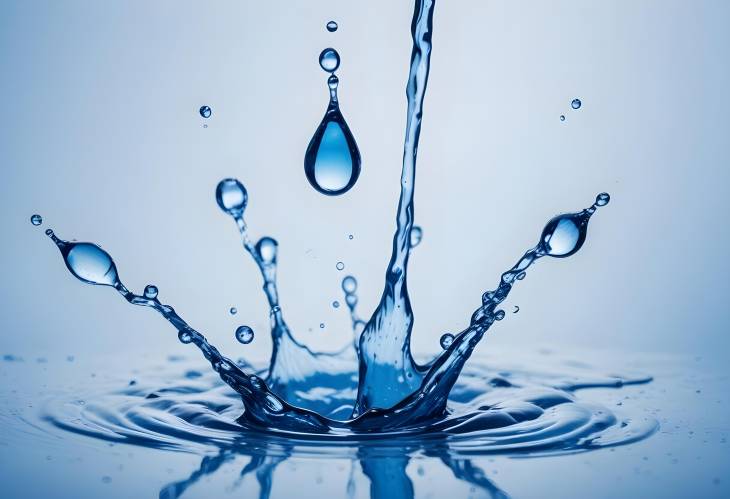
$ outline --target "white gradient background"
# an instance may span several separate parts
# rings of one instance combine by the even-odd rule
[[[349,339],[349,320],[343,308],[332,310],[342,276],[352,272],[360,281],[360,314],[367,315],[380,297],[394,227],[405,120],[404,88],[410,52],[411,1],[121,2],[4,0],[0,5],[0,91],[5,103],[0,128],[0,215],[5,242],[0,248],[0,354],[57,359],[113,353],[133,365],[141,354],[159,358],[191,351],[177,342],[173,329],[153,312],[130,306],[112,290],[83,285],[70,276],[43,230],[52,227],[62,238],[98,242],[115,258],[124,284],[138,292],[149,282],[159,285],[161,298],[225,352],[264,358],[269,355],[268,316],[256,266],[242,251],[234,223],[215,206],[214,189],[221,177],[237,176],[249,189],[247,220],[253,237],[271,235],[279,241],[280,291],[284,313],[297,338],[323,349],[336,349]],[[416,223],[424,228],[424,240],[411,256],[409,287],[416,316],[413,343],[418,351],[434,350],[441,332],[463,329],[485,290],[493,288],[502,272],[535,243],[545,222],[555,214],[588,207],[598,192],[609,191],[613,201],[593,218],[585,247],[571,259],[540,261],[512,294],[505,308],[522,308],[497,325],[481,345],[583,347],[595,351],[667,353],[699,358],[711,373],[727,376],[728,322],[729,173],[730,3],[723,1],[440,1],[436,7],[434,45],[417,171]],[[331,44],[341,55],[339,100],[362,153],[362,176],[352,192],[330,199],[315,192],[304,178],[302,155],[327,105],[326,75],[317,65],[318,52]],[[235,343],[232,331],[242,322],[257,330],[256,342],[244,348]],[[203,103],[213,108],[212,118],[204,121],[196,112]],[[33,212],[43,214],[44,224],[37,228],[28,221]],[[323,28],[330,18],[341,27],[334,35]],[[569,109],[574,96],[584,101],[580,111]]]

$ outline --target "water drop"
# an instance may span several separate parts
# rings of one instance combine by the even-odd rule
[[[564,115],[560,115],[560,121],[565,121],[565,119],[566,119]]]
[[[348,237],[351,241],[354,237],[351,233]]]
[[[505,318],[505,314],[504,310],[498,310],[494,313],[494,317],[496,321],[500,321]]]
[[[604,192],[605,193],[600,193],[596,198],[595,205],[600,207],[608,204],[610,200],[610,196],[609,194]]]
[[[353,307],[357,304],[358,300],[357,295],[353,294],[347,294],[345,298],[346,302],[347,303],[349,307]]]
[[[150,284],[149,283],[144,289],[143,293],[145,298],[150,299],[154,299],[156,298],[158,294],[158,290],[157,286]]]
[[[520,311],[520,307],[517,305],[515,305],[514,308],[513,313],[515,314],[519,312]]]
[[[339,68],[340,62],[340,57],[337,51],[333,48],[325,48],[321,53],[319,57],[319,63],[322,69],[328,72],[333,73]]]
[[[248,196],[245,187],[236,179],[230,177],[219,182],[216,189],[216,201],[221,210],[235,218],[241,217],[247,205]]]
[[[229,313],[232,315],[236,315],[237,313],[237,309],[236,307],[232,307],[229,309]]]
[[[344,263],[340,261],[341,262],[337,262],[336,266],[337,270],[343,270],[345,267]]]
[[[326,25],[326,29],[330,32],[334,32],[337,31],[338,27],[338,26],[337,22],[333,21],[329,21]]]
[[[325,324],[324,323],[320,323],[319,327],[322,329],[325,328]]]
[[[576,98],[571,101],[571,107],[576,110],[580,108],[582,104],[581,100]]]
[[[333,308],[339,308],[340,304],[339,301],[334,300],[332,304]]]
[[[410,244],[412,248],[417,246],[422,241],[423,232],[420,226],[413,226],[410,233]]]
[[[258,254],[264,264],[272,264],[276,263],[278,245],[277,241],[272,238],[268,237],[262,237],[257,243],[255,247]]]
[[[450,333],[446,333],[441,336],[440,340],[440,344],[443,349],[446,349],[450,347],[454,340],[454,336]]]
[[[96,244],[85,242],[71,242],[62,240],[55,236],[51,229],[47,229],[46,234],[53,239],[60,251],[67,267],[75,277],[86,283],[99,285],[116,286],[119,282],[116,266],[110,255]]]
[[[342,288],[345,293],[350,294],[354,293],[357,288],[357,283],[356,279],[352,276],[347,275],[342,281]]]
[[[205,106],[201,106],[199,110],[199,114],[204,118],[210,118],[210,117],[212,113],[212,109],[208,106],[204,105]]]
[[[188,344],[192,342],[192,336],[189,331],[185,330],[180,330],[178,334],[179,341],[185,344]]]
[[[30,219],[32,225],[37,226],[41,225],[43,220],[41,215],[37,214],[33,214]]]
[[[254,338],[254,332],[249,326],[243,325],[237,328],[235,332],[235,336],[238,341],[243,344],[248,344],[252,342]]]

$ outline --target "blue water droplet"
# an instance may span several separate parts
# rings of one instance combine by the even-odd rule
[[[244,344],[248,344],[252,342],[254,338],[254,332],[249,326],[243,325],[237,328],[235,332],[235,336],[238,342]]]
[[[145,298],[151,299],[155,299],[158,295],[159,290],[158,290],[157,286],[156,286],[152,284],[148,284],[144,289],[143,293]]]
[[[354,237],[351,233],[348,237],[351,241]]]
[[[577,110],[578,109],[582,106],[582,104],[581,100],[576,98],[571,101],[571,106],[572,108]]]
[[[43,221],[42,216],[38,214],[33,214],[30,219],[32,225],[37,226],[41,225]]]
[[[337,22],[333,21],[329,21],[326,25],[326,29],[330,32],[334,32],[337,31],[338,27],[338,26]]]
[[[610,196],[609,194],[604,192],[605,193],[600,193],[596,198],[595,204],[600,207],[608,204],[610,200]]]
[[[235,218],[241,217],[247,205],[248,196],[245,187],[236,179],[230,177],[219,182],[216,189],[216,201],[221,210]]]
[[[422,240],[423,232],[421,226],[415,226],[411,229],[410,238],[410,244],[412,248],[418,246]]]
[[[494,314],[494,318],[496,321],[500,321],[505,318],[505,314],[504,310],[497,310]]]
[[[560,115],[560,121],[565,121],[565,119],[566,119],[564,115]]]
[[[331,101],[325,116],[316,131],[309,144],[305,155],[304,164],[306,177],[312,186],[319,192],[326,195],[340,195],[350,190],[355,184],[360,174],[361,166],[361,157],[356,143],[340,111],[336,101]]]
[[[357,280],[352,276],[347,275],[342,281],[342,287],[343,291],[347,294],[351,294],[355,292],[357,288]]]
[[[440,340],[440,344],[443,349],[445,349],[449,348],[452,344],[454,340],[454,336],[450,333],[446,333],[441,336]]]
[[[212,114],[212,110],[209,106],[205,105],[200,107],[199,112],[200,116],[207,119],[208,117],[209,119]]]
[[[324,327],[325,329],[325,325],[324,323],[320,323],[319,327],[323,329]]]
[[[344,263],[340,261],[341,262],[337,262],[336,266],[337,270],[343,270],[345,267]]]
[[[339,301],[334,300],[332,304],[333,308],[339,308],[340,304]]]
[[[328,72],[333,73],[339,68],[340,62],[340,57],[337,51],[333,48],[325,48],[320,54],[319,59],[319,63],[323,70]]]
[[[515,305],[514,308],[513,313],[515,314],[519,312],[520,311],[520,307],[517,305]]]
[[[52,230],[48,229],[46,233],[56,244],[61,252],[67,267],[75,277],[84,282],[91,284],[113,286],[120,285],[116,266],[110,255],[96,244],[85,242],[71,242],[62,240],[56,237]]]
[[[276,240],[270,237],[263,237],[256,244],[255,248],[259,257],[260,257],[264,264],[272,264],[276,263],[278,244]]]
[[[582,246],[586,239],[588,222],[590,218],[595,211],[597,206],[601,206],[607,204],[610,198],[607,193],[602,193],[597,196],[595,205],[579,213],[565,214],[559,215],[550,220],[543,230],[540,240],[539,247],[540,253],[550,256],[561,258],[570,256],[576,253]]]
[[[191,334],[186,330],[182,330],[178,332],[178,337],[180,342],[187,344],[191,343],[193,338]]]
[[[229,313],[232,315],[236,315],[237,313],[237,309],[236,307],[232,307],[229,309]]]

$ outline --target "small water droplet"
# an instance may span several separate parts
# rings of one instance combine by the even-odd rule
[[[156,298],[158,294],[158,287],[152,284],[148,284],[144,289],[143,293],[145,298],[150,299],[154,299]]]
[[[348,237],[351,241],[354,237],[351,233]]]
[[[262,237],[257,243],[255,247],[258,254],[264,264],[272,264],[276,263],[278,244],[276,240],[270,237]]]
[[[329,21],[326,25],[326,29],[330,32],[334,32],[337,31],[338,27],[338,26],[337,22],[333,21]]]
[[[498,310],[494,313],[494,317],[496,321],[500,321],[505,318],[505,314],[504,310]]]
[[[46,234],[53,239],[59,249],[70,272],[77,278],[85,283],[110,286],[115,286],[119,283],[117,270],[114,262],[109,254],[96,244],[85,242],[70,242],[59,239],[51,229],[47,229]]]
[[[353,307],[357,304],[358,300],[357,296],[354,294],[347,294],[345,298],[346,302],[347,303],[349,307]]]
[[[41,225],[43,221],[42,216],[38,214],[33,214],[30,219],[32,225],[37,226]]]
[[[357,288],[357,283],[356,279],[352,276],[349,275],[342,279],[342,288],[345,293],[350,294],[354,293]]]
[[[600,207],[608,204],[610,200],[610,196],[609,194],[604,192],[605,193],[600,193],[596,198],[595,204]]]
[[[337,300],[333,301],[332,306],[335,308],[339,308],[340,304],[339,301],[335,301]]]
[[[411,248],[418,246],[422,240],[423,234],[422,228],[419,226],[413,226],[410,233],[410,242]]]
[[[333,73],[337,70],[340,64],[340,57],[337,51],[333,48],[325,48],[321,53],[319,57],[319,63],[323,70],[328,72]]]
[[[239,343],[248,344],[252,342],[254,338],[254,332],[249,326],[243,325],[237,328],[235,332],[235,336]]]
[[[199,110],[199,114],[204,118],[210,118],[211,114],[212,114],[212,110],[209,106],[205,105],[201,106]]]
[[[572,108],[577,110],[578,109],[582,106],[582,103],[580,99],[576,98],[571,101],[571,106]]]
[[[192,336],[189,331],[185,330],[180,330],[178,334],[179,341],[185,344],[188,344],[192,342]]]
[[[322,329],[325,328],[325,324],[324,323],[320,323],[319,327]]]
[[[236,315],[237,313],[237,309],[236,307],[232,307],[229,309],[229,313],[232,315]]]
[[[515,314],[519,312],[520,311],[520,307],[517,305],[515,305],[514,308],[513,313],[515,313]]]
[[[247,205],[248,198],[246,189],[241,182],[233,178],[227,178],[219,182],[216,189],[216,200],[218,205],[222,211],[235,218],[241,217]]]
[[[441,336],[440,340],[440,344],[443,349],[445,349],[449,348],[452,344],[454,340],[454,336],[450,333],[446,333]]]
[[[336,266],[337,270],[343,270],[345,267],[344,263],[340,261],[341,262],[337,262]]]
[[[549,221],[543,230],[540,241],[540,253],[554,257],[563,258],[575,254],[582,246],[586,238],[588,222],[596,208],[594,206],[579,213],[565,214],[558,215]],[[599,195],[603,202],[607,200]]]
[[[564,115],[560,115],[560,121],[565,121],[565,119],[566,119]]]

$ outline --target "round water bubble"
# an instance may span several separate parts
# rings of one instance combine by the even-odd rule
[[[338,87],[339,82],[339,78],[336,75],[332,74],[328,79],[328,87],[332,90],[336,90]]]
[[[596,206],[605,206],[609,203],[610,199],[610,195],[609,194],[604,192],[599,194],[598,195],[595,202]]]
[[[421,241],[423,236],[423,232],[421,226],[413,226],[410,233],[410,244],[412,248],[417,246]]]
[[[152,284],[148,284],[144,289],[143,293],[145,298],[150,299],[155,299],[158,295],[159,290],[158,290],[157,286],[156,286]]]
[[[256,246],[256,250],[259,256],[262,260],[264,264],[271,264],[276,262],[277,251],[278,245],[277,241],[272,238],[268,237],[263,237],[257,242]]]
[[[334,300],[332,304],[333,308],[339,308],[340,304],[339,301]]]
[[[185,330],[180,330],[178,334],[179,341],[185,344],[188,344],[192,342],[192,336],[189,331]]]
[[[351,234],[349,234],[348,238],[351,240],[355,237]]]
[[[236,307],[232,307],[229,309],[229,313],[232,315],[236,315],[237,313],[237,309]]]
[[[352,276],[349,275],[342,279],[342,288],[345,293],[350,294],[354,293],[357,288],[357,283],[356,279]]]
[[[587,219],[590,215],[583,213],[559,215],[550,220],[543,230],[540,242],[541,250],[546,254],[550,256],[561,258],[570,256],[576,253],[582,246],[585,241],[587,226]]]
[[[324,323],[320,323],[319,327],[322,329],[326,328],[325,327],[325,324]]]
[[[441,336],[440,340],[440,344],[443,349],[445,349],[449,348],[452,344],[454,340],[454,336],[450,333],[446,333]]]
[[[237,328],[235,332],[235,336],[238,342],[244,344],[248,344],[252,342],[254,338],[254,332],[249,326],[243,325]]]
[[[221,210],[233,217],[241,217],[247,205],[248,196],[245,187],[236,179],[232,178],[228,178],[220,181],[216,189],[216,201]]]
[[[32,225],[37,226],[41,225],[43,221],[42,216],[38,214],[33,214],[30,218]]]
[[[565,121],[566,117],[565,119],[565,115],[560,115],[560,121]]]
[[[325,48],[321,53],[319,57],[319,63],[323,70],[331,73],[335,72],[338,68],[340,64],[340,57],[337,51],[333,48]]]
[[[582,106],[582,103],[580,99],[576,98],[571,101],[571,106],[572,108],[577,110],[578,109]]]
[[[209,118],[212,114],[212,110],[209,106],[205,105],[202,105],[199,110],[199,114],[204,118]]]
[[[344,263],[340,261],[341,262],[337,262],[336,266],[337,270],[343,270],[345,267]]]
[[[326,26],[327,31],[332,32],[333,32],[337,31],[338,27],[338,23],[332,20],[327,23]]]

